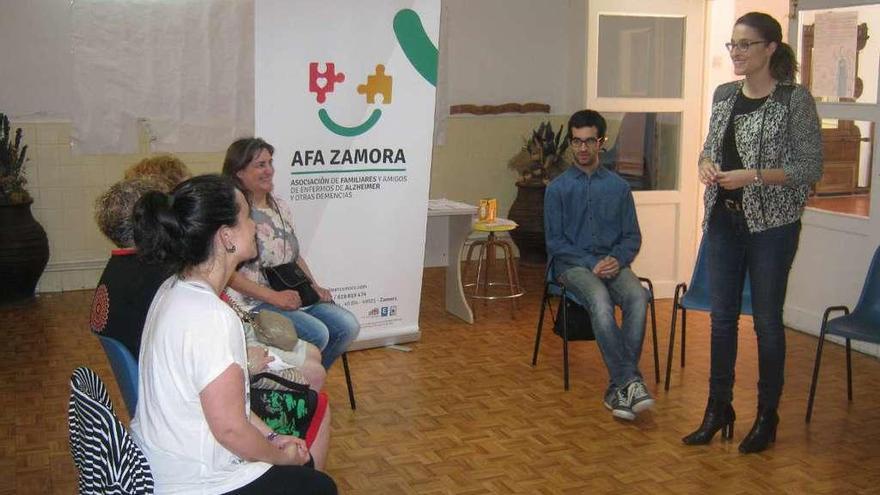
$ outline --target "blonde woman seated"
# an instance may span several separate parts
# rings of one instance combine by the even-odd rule
[[[246,401],[249,393],[244,334],[240,318],[220,297],[237,265],[256,256],[255,229],[245,197],[228,180],[218,176],[199,176],[182,183],[172,193],[149,192],[137,203],[133,216],[135,240],[141,257],[165,265],[174,274],[164,282],[155,295],[145,323],[139,366],[139,403],[131,427],[134,437],[146,454],[155,480],[157,493],[242,494],[337,494],[334,482],[327,475],[308,466],[326,457],[328,416],[321,428],[325,441],[317,441],[310,452],[301,438],[274,434],[249,408]]]
[[[125,172],[124,179],[145,178],[158,182],[162,191],[167,192],[174,188],[176,185],[192,176],[191,172],[185,164],[178,158],[172,154],[160,154],[145,158],[131,166]]]

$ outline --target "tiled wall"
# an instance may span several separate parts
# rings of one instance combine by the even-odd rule
[[[70,146],[70,123],[65,121],[45,121],[41,122],[12,122],[13,127],[22,127],[29,158],[26,167],[29,191],[34,199],[32,210],[36,219],[42,224],[48,235],[50,246],[50,260],[37,288],[38,292],[47,292],[94,288],[113,246],[99,231],[93,219],[95,199],[111,184],[121,179],[125,168],[149,155],[149,153],[105,155],[73,155]],[[178,155],[194,173],[219,172],[223,153],[184,153]],[[142,139],[137,148],[144,150],[148,149],[146,140]]]

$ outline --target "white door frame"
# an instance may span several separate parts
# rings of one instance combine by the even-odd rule
[[[689,280],[696,251],[699,222],[699,196],[696,164],[704,136],[692,131],[701,128],[704,58],[704,38],[706,7],[704,0],[670,0],[659,2],[647,2],[640,0],[588,0],[586,49],[587,57],[585,85],[586,107],[602,112],[675,112],[681,114],[681,133],[679,146],[678,189],[667,191],[636,191],[634,195],[643,237],[642,248],[633,268],[638,274],[652,279],[658,299],[672,297],[675,284]],[[684,69],[682,98],[619,98],[599,97],[597,93],[599,50],[599,15],[617,15],[685,18]]]

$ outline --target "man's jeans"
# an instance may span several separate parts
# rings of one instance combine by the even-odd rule
[[[731,213],[719,204],[715,206],[706,235],[709,282],[711,298],[711,352],[710,397],[726,402],[733,399],[734,370],[737,354],[737,337],[742,293],[746,270],[750,274],[754,328],[757,335],[759,371],[758,400],[763,407],[777,408],[784,381],[785,339],[783,323],[783,309],[789,272],[797,249],[801,224],[797,222],[756,233],[749,233],[740,214]]]
[[[566,269],[558,279],[579,299],[584,302],[589,312],[594,334],[610,377],[609,391],[622,386],[635,378],[642,379],[638,367],[643,341],[648,297],[647,292],[630,268],[622,268],[616,277],[609,279],[600,279],[585,267],[574,267]],[[623,324],[619,328],[614,317],[614,305],[620,306],[623,313]]]

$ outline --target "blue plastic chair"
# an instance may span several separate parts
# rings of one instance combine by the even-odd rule
[[[100,341],[110,362],[113,372],[130,416],[133,419],[138,400],[138,364],[137,360],[125,346],[118,340],[108,337],[97,335]]]
[[[686,317],[688,309],[709,312],[711,311],[706,250],[709,241],[704,238],[700,246],[690,285],[682,282],[676,286],[674,295],[664,389],[669,390],[674,348],[675,334],[678,312],[681,311],[681,330],[680,357],[681,367],[685,367],[686,343]],[[750,277],[747,269],[742,293],[740,314],[753,315]]]
[[[825,310],[820,331],[805,421],[810,423],[823,347],[826,335],[835,335],[844,338],[846,347],[847,385],[848,402],[852,399],[851,339],[880,345],[880,246],[875,251],[859,300],[851,314],[847,306],[831,306]],[[841,311],[845,314],[829,321],[828,316],[835,311]]]
[[[555,320],[550,300],[553,297],[558,297],[562,300],[567,299],[584,308],[588,307],[572,292],[567,290],[564,284],[555,279],[552,268],[552,258],[548,261],[544,291],[537,329],[532,362],[532,366],[536,366],[546,308],[550,309],[551,318]],[[639,277],[640,281],[647,286],[646,291],[648,292],[652,331],[655,375],[655,381],[659,384],[659,359],[656,323],[656,316],[653,285],[650,279]],[[562,304],[563,333],[562,331],[563,347],[564,377],[564,389],[569,391],[569,368],[567,315],[566,304]]]

